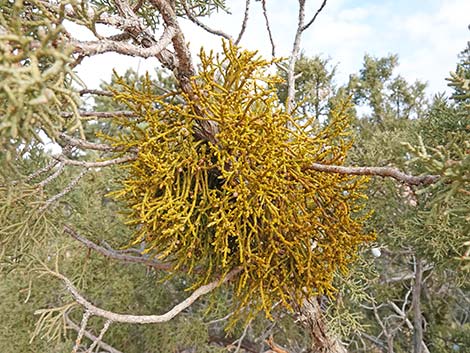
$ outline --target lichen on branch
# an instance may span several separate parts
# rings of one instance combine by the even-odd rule
[[[193,93],[190,97],[180,92],[163,96],[154,95],[148,78],[140,85],[125,85],[115,96],[139,116],[134,120],[118,119],[117,123],[126,127],[120,131],[128,131],[112,141],[121,150],[138,149],[137,159],[123,166],[128,172],[115,196],[125,201],[129,208],[129,224],[137,226],[133,244],[145,241],[145,251],[173,264],[174,269],[193,273],[198,279],[195,286],[208,283],[238,267],[242,270],[233,282],[237,308],[247,308],[252,312],[264,310],[268,315],[274,303],[280,301],[289,308],[293,301],[299,303],[307,296],[333,293],[332,279],[336,271],[346,271],[349,263],[355,259],[358,245],[375,237],[363,230],[363,223],[367,217],[364,206],[367,177],[315,171],[307,167],[314,163],[342,165],[352,144],[347,103],[332,113],[328,123],[320,128],[305,116],[291,116],[278,101],[275,85],[281,79],[268,73],[271,62],[258,57],[256,52],[246,51],[224,42],[222,55],[201,51],[201,71],[192,81]],[[204,120],[218,126],[214,141],[199,138],[197,132]],[[186,103],[174,103],[172,95],[181,94]]]

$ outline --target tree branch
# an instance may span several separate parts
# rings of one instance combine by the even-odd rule
[[[271,44],[272,52],[272,57],[275,57],[275,45],[272,33],[270,26],[268,15],[267,16],[266,0],[262,0],[261,2],[262,6],[263,14],[265,21],[266,28],[268,32],[269,38]]]
[[[249,13],[250,0],[246,0],[244,16],[240,31],[235,43],[237,46],[241,40],[244,33],[246,29]]]
[[[310,169],[322,172],[356,175],[367,175],[385,177],[390,177],[395,179],[398,181],[406,183],[410,185],[427,185],[435,183],[439,180],[440,176],[436,175],[429,175],[415,176],[407,174],[393,167],[348,167],[344,166],[328,165],[314,163],[309,166],[304,168],[306,170]]]
[[[83,296],[68,278],[61,274],[53,271],[46,267],[44,271],[63,281],[67,289],[77,303],[81,305],[91,315],[107,319],[113,322],[126,323],[141,324],[160,323],[169,321],[191,305],[200,297],[211,292],[222,284],[227,282],[234,278],[241,270],[241,268],[232,269],[223,279],[214,281],[197,289],[188,297],[183,301],[176,305],[170,310],[164,314],[160,315],[132,315],[115,313],[95,306]]]
[[[48,199],[45,203],[39,210],[39,212],[43,212],[44,211],[53,203],[70,192],[78,183],[83,176],[90,170],[86,169],[85,169],[74,179],[59,193]]]
[[[102,341],[98,341],[98,337],[95,336],[89,332],[85,330],[83,333],[83,335],[93,342],[99,342],[96,344],[110,353],[124,353],[120,351]],[[76,331],[79,332],[80,328],[80,327],[69,318],[68,315],[65,315],[65,319],[67,326]]]
[[[107,112],[87,111],[79,111],[80,117],[99,118],[113,118],[117,116],[131,117],[135,117],[138,115],[134,112],[130,111],[119,111]],[[61,111],[60,116],[64,118],[70,118],[74,116],[72,112],[62,112]]]
[[[112,97],[113,95],[113,93],[109,91],[98,90],[94,89],[83,89],[79,91],[78,90],[79,95],[83,95],[88,94],[104,96]]]
[[[55,157],[66,165],[80,166],[87,168],[96,168],[105,167],[118,164],[126,163],[132,161],[136,159],[136,155],[129,155],[109,160],[97,162],[93,162],[74,160],[68,159],[64,156]]]
[[[288,113],[292,112],[294,106],[295,96],[295,66],[300,50],[300,46],[301,36],[304,31],[315,21],[318,15],[324,8],[327,0],[324,0],[322,4],[312,19],[304,26],[305,16],[305,4],[306,0],[298,0],[299,4],[298,21],[297,31],[295,35],[293,47],[289,61],[288,69],[287,82],[288,87],[287,92],[286,108]]]
[[[213,29],[203,23],[191,13],[187,6],[186,1],[187,0],[182,0],[181,3],[184,9],[185,13],[189,20],[209,33],[219,36],[220,36],[230,41],[233,41],[233,38],[231,36],[220,30]]]
[[[115,52],[120,54],[144,58],[155,57],[159,54],[171,44],[173,38],[176,33],[176,29],[173,27],[166,27],[160,39],[150,47],[143,48],[129,43],[114,41],[106,39],[102,39],[98,41],[85,41],[71,40],[70,44],[75,47],[75,51],[81,54],[89,56],[110,52]]]
[[[60,133],[59,138],[63,139],[67,144],[74,147],[78,147],[84,149],[96,150],[101,151],[119,151],[119,148],[114,147],[107,144],[93,143],[86,141],[86,140],[74,138],[64,133]]]
[[[314,22],[318,16],[321,11],[322,11],[325,6],[327,2],[327,0],[324,0],[320,7],[315,14],[311,20],[305,25],[301,28],[301,30],[302,32],[309,28]]]
[[[64,232],[68,234],[78,241],[83,244],[88,248],[93,250],[109,258],[115,259],[123,262],[130,263],[138,263],[146,265],[154,268],[160,270],[171,270],[172,265],[168,263],[163,263],[141,256],[136,256],[128,255],[116,252],[112,249],[108,249],[101,246],[93,242],[88,239],[81,236],[74,230],[69,226],[65,225],[64,228]]]

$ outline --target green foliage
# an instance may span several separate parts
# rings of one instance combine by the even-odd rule
[[[173,263],[175,268],[199,276],[197,284],[209,282],[237,267],[242,271],[234,284],[239,307],[247,306],[256,311],[263,310],[269,315],[272,305],[279,300],[289,307],[291,300],[299,302],[306,296],[333,292],[332,279],[337,270],[346,271],[346,266],[355,258],[358,245],[373,237],[363,232],[362,191],[367,178],[316,172],[309,168],[311,163],[342,164],[351,145],[348,129],[349,120],[343,109],[332,113],[333,119],[322,129],[313,131],[308,119],[288,116],[278,104],[274,84],[278,79],[264,74],[269,63],[248,52],[224,44],[224,54],[220,56],[201,54],[201,73],[194,79],[193,88],[197,100],[188,99],[184,105],[174,104],[152,94],[150,85],[145,82],[142,91],[126,85],[127,91],[118,93],[116,98],[125,102],[141,117],[133,122],[118,121],[131,131],[114,140],[115,145],[126,149],[138,148],[138,158],[126,168],[129,174],[116,196],[128,203],[130,211],[128,223],[139,227],[133,245],[145,241],[146,252]],[[197,140],[192,133],[203,120],[217,123],[216,143]]]
[[[30,2],[29,6],[24,6],[22,0],[14,1],[2,0],[0,7],[0,112],[2,119],[0,126],[0,144],[5,151],[20,143],[29,143],[35,139],[40,141],[38,131],[43,130],[52,140],[63,127],[74,129],[79,128],[78,111],[79,99],[70,87],[71,80],[74,76],[70,66],[72,60],[71,49],[63,42],[63,35],[64,5],[61,5],[61,14],[53,13],[39,1],[34,0]],[[62,111],[71,111],[74,118],[65,119],[61,115]]]

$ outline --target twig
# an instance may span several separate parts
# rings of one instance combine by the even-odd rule
[[[134,112],[130,111],[119,111],[107,112],[87,111],[80,111],[79,113],[81,117],[105,118],[113,118],[117,116],[132,117],[134,117],[138,115]],[[71,112],[61,112],[60,115],[64,118],[69,118],[73,117],[74,114]]]
[[[104,96],[112,97],[113,95],[113,93],[109,91],[100,90],[94,89],[83,89],[79,91],[78,90],[79,95],[83,95],[88,94]]]
[[[187,0],[182,0],[181,3],[184,9],[186,15],[190,21],[194,23],[198,26],[202,28],[209,33],[219,36],[220,36],[230,41],[233,41],[232,37],[224,32],[220,30],[213,29],[208,26],[197,19],[190,11],[187,6],[186,1]]]
[[[98,168],[105,167],[113,165],[126,163],[132,161],[136,159],[136,155],[129,155],[125,156],[109,160],[97,162],[91,162],[75,160],[68,159],[63,156],[56,157],[54,157],[58,159],[66,165],[81,166],[81,167],[90,168]]]
[[[409,329],[412,331],[413,331],[413,325],[406,315],[406,313],[399,308],[393,301],[389,301],[388,303],[394,310],[398,315],[404,322],[408,328]],[[424,342],[425,341],[421,341],[421,345],[423,350],[425,353],[429,353],[429,350]]]
[[[410,185],[429,185],[437,182],[441,177],[437,175],[429,175],[415,176],[407,174],[393,167],[351,167],[332,165],[327,165],[316,163],[314,163],[303,169],[306,170],[310,169],[322,172],[337,173],[341,174],[358,175],[367,175],[385,177],[390,177]]]
[[[154,268],[160,270],[169,270],[172,268],[171,264],[165,263],[161,263],[151,259],[141,256],[135,256],[122,254],[117,252],[112,249],[108,249],[101,246],[80,235],[74,230],[68,226],[64,226],[64,232],[68,234],[78,241],[83,244],[88,248],[93,250],[109,258],[115,259],[121,261],[129,263],[140,263]]]
[[[43,187],[58,177],[63,171],[63,169],[65,165],[65,163],[61,162],[58,165],[57,170],[52,174],[48,177],[36,185],[39,187]]]
[[[77,184],[84,175],[90,170],[86,169],[85,169],[74,179],[59,193],[48,199],[45,203],[39,210],[39,212],[43,212],[53,203],[70,192]]]
[[[42,174],[46,173],[56,166],[59,161],[55,160],[52,160],[51,162],[44,167],[36,171],[28,176],[27,177],[24,182],[28,182],[34,179]]]
[[[104,349],[110,353],[124,353],[120,351],[102,341],[99,341],[98,344],[100,347]],[[68,326],[72,329],[78,332],[81,328],[69,318],[68,315],[65,315],[65,319]],[[92,341],[95,342],[99,339],[88,331],[84,330],[83,335]]]
[[[265,19],[266,29],[267,29],[271,45],[272,51],[272,57],[275,57],[275,45],[272,33],[270,26],[268,15],[267,16],[266,0],[262,0],[261,3],[262,3],[263,15]]]
[[[72,353],[77,353],[84,334],[89,319],[91,315],[91,312],[88,310],[87,309],[83,315],[82,319],[78,333],[75,343],[74,347],[73,348]]]
[[[237,345],[235,350],[234,353],[238,353],[239,352],[242,345],[243,341],[246,336],[248,329],[249,328],[252,321],[251,319],[246,325],[241,336],[234,342],[231,344],[235,344],[237,341]]]
[[[55,272],[46,267],[44,270],[55,277],[60,279],[65,283],[66,288],[73,297],[77,303],[84,307],[85,310],[94,316],[101,317],[116,322],[123,323],[146,324],[167,322],[176,316],[195,302],[200,297],[211,292],[222,284],[228,282],[238,274],[241,270],[241,268],[236,268],[231,271],[222,279],[214,281],[195,290],[188,298],[176,305],[170,310],[164,314],[160,315],[129,315],[116,313],[99,308],[83,297],[78,290],[68,278],[58,272]]]
[[[99,335],[96,340],[93,341],[93,342],[88,349],[87,349],[85,353],[93,353],[93,352],[95,348],[102,340],[109,327],[112,322],[111,320],[107,320],[104,325]]]
[[[235,42],[236,45],[238,45],[241,40],[246,29],[249,13],[250,0],[246,0],[245,11],[243,20],[239,34]]]
[[[323,9],[325,6],[327,2],[327,0],[324,0],[320,7],[315,14],[311,20],[305,25],[300,29],[303,31],[304,31],[310,27],[314,22],[319,14]]]

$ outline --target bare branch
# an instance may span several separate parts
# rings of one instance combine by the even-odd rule
[[[75,341],[75,344],[73,348],[72,353],[77,353],[85,331],[89,319],[92,313],[88,310],[87,309],[83,315],[77,337]]]
[[[266,4],[266,0],[262,0],[261,3],[262,3],[263,15],[265,19],[266,29],[267,29],[271,45],[272,51],[272,56],[275,57],[275,45],[271,29],[267,12]]]
[[[79,111],[80,117],[95,118],[113,118],[117,116],[132,117],[138,116],[137,115],[137,114],[131,111],[119,111],[107,112],[87,111],[81,111],[80,113]],[[74,116],[72,112],[63,112],[59,114],[62,116],[60,117],[66,118],[70,118]]]
[[[71,40],[70,44],[74,46],[76,52],[89,56],[110,52],[114,52],[125,55],[146,58],[155,57],[170,45],[176,31],[174,27],[166,27],[160,39],[150,47],[144,48],[128,43],[104,39],[97,41],[85,41]]]
[[[413,292],[412,300],[413,318],[413,353],[423,353],[423,341],[424,337],[423,332],[423,319],[421,309],[421,292],[423,272],[423,267],[422,260],[418,258],[419,259],[415,259],[415,276],[413,286],[412,288]]]
[[[59,193],[48,199],[45,203],[39,210],[39,212],[42,212],[46,210],[50,205],[70,192],[78,183],[83,176],[90,170],[86,169],[85,169],[74,179]]]
[[[98,162],[91,162],[75,160],[67,159],[66,157],[62,156],[54,157],[56,158],[62,162],[67,165],[82,166],[80,167],[91,168],[96,168],[105,167],[118,164],[127,163],[127,162],[132,161],[136,159],[136,155],[129,155],[125,156],[109,160]]]
[[[394,310],[398,315],[404,322],[408,328],[412,331],[413,331],[413,325],[409,319],[408,318],[405,312],[400,309],[393,301],[389,301],[388,303]],[[421,341],[421,346],[424,353],[429,353],[429,350],[424,342],[425,341]]]
[[[241,40],[246,29],[249,13],[250,0],[246,0],[244,16],[240,31],[235,43],[237,46]]]
[[[348,167],[344,166],[328,165],[314,163],[309,166],[304,168],[306,170],[310,169],[322,172],[356,175],[367,175],[385,177],[390,177],[410,185],[427,185],[435,183],[439,180],[440,176],[436,175],[429,175],[415,176],[407,174],[393,167]]]
[[[201,22],[198,18],[194,16],[188,8],[187,5],[186,0],[182,0],[181,3],[184,9],[185,13],[189,20],[209,33],[219,36],[220,36],[230,41],[233,41],[232,37],[224,32],[220,30],[213,29]]]
[[[84,149],[96,150],[101,151],[118,151],[119,149],[115,147],[108,145],[109,144],[92,143],[85,140],[81,139],[74,138],[64,133],[60,133],[59,136],[62,139],[69,145],[74,147],[78,147]]]
[[[49,172],[52,169],[59,163],[57,160],[52,160],[51,162],[44,167],[36,171],[28,176],[27,177],[24,182],[28,182],[34,179],[42,174]]]
[[[240,350],[242,346],[244,340],[248,331],[249,326],[250,327],[252,320],[250,320],[246,325],[241,336],[238,339],[231,344],[235,345],[233,344],[237,343],[236,349],[235,349],[234,353],[239,353]]]
[[[100,341],[96,344],[110,353],[124,353],[120,351],[102,341]],[[69,318],[68,315],[65,315],[65,319],[68,327],[78,332],[81,328]],[[95,336],[88,331],[84,329],[83,335],[89,339],[94,342],[97,342],[98,337]]]
[[[301,31],[304,31],[310,27],[315,21],[319,14],[323,9],[325,6],[327,2],[327,0],[324,0],[320,7],[315,14],[311,20],[305,25],[301,28]]]
[[[96,340],[93,341],[93,342],[90,346],[85,353],[93,353],[96,347],[102,340],[109,327],[112,322],[111,320],[107,320],[104,325],[99,335]]]
[[[324,0],[322,4],[310,22],[304,25],[305,17],[305,4],[306,0],[298,0],[299,4],[298,20],[298,24],[297,29],[294,40],[293,48],[291,54],[288,67],[287,84],[287,93],[286,108],[289,114],[291,113],[294,107],[295,93],[295,65],[299,55],[300,50],[300,46],[301,36],[304,30],[306,30],[316,19],[318,15],[324,8],[327,0]]]
[[[304,25],[305,13],[305,0],[298,0],[299,4],[298,20],[298,24],[297,29],[294,40],[292,51],[290,57],[288,66],[287,79],[287,89],[286,108],[288,113],[292,112],[294,106],[295,94],[295,66],[300,50],[300,42],[302,33],[302,29]]]
[[[113,95],[113,93],[109,91],[98,90],[94,89],[83,89],[78,92],[80,96],[81,95],[89,94],[96,95],[112,97]]]
[[[65,165],[63,162],[60,162],[55,172],[45,179],[36,185],[39,187],[43,187],[58,177],[63,171],[63,169]]]
[[[78,241],[83,244],[88,248],[93,250],[109,258],[115,259],[123,262],[132,263],[140,263],[154,268],[160,270],[169,270],[172,268],[171,264],[158,262],[152,259],[142,256],[135,256],[123,254],[113,250],[105,248],[93,242],[88,239],[81,236],[69,226],[64,226],[64,232],[68,234]]]
[[[227,282],[234,278],[241,270],[241,268],[236,268],[231,271],[222,279],[214,281],[197,289],[188,297],[183,301],[176,305],[170,310],[164,314],[160,315],[129,315],[116,313],[99,308],[83,297],[78,290],[68,278],[59,273],[46,268],[45,271],[63,281],[68,291],[74,298],[77,303],[84,307],[85,311],[90,313],[91,315],[104,318],[114,322],[141,324],[160,323],[169,321],[191,305],[200,297],[211,292],[222,284]]]

